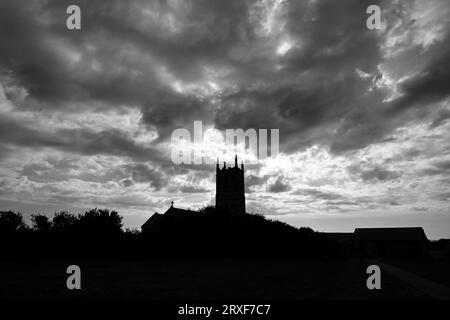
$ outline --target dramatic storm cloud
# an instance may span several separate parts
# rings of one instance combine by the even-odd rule
[[[377,218],[378,224],[387,224],[392,217],[414,217],[414,223],[442,225],[433,231],[436,236],[450,236],[441,230],[449,230],[450,168],[450,6],[447,0],[417,1],[314,0],[304,1],[271,0],[253,1],[232,0],[104,1],[1,0],[0,5],[0,201],[1,209],[17,209],[27,213],[91,207],[110,207],[124,214],[126,226],[138,227],[153,211],[163,212],[171,200],[181,207],[198,207],[214,203],[214,165],[175,165],[171,160],[171,133],[178,128],[192,130],[194,121],[202,121],[203,129],[211,133],[205,143],[213,158],[222,145],[216,134],[226,129],[279,129],[280,151],[278,157],[265,159],[246,168],[247,209],[298,224],[359,218]],[[71,3],[81,6],[82,30],[67,30],[66,9]],[[368,30],[366,7],[376,3],[382,8],[382,30]],[[321,222],[311,225],[325,230],[348,229]]]

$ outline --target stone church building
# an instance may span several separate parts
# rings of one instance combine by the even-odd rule
[[[216,208],[215,212],[219,214],[234,215],[238,215],[245,214],[246,210],[245,201],[244,166],[242,162],[240,168],[238,165],[237,155],[236,154],[234,167],[227,167],[225,162],[221,169],[218,162],[216,166],[216,194],[215,198],[216,204]],[[173,207],[173,201],[171,206],[163,215],[156,212],[140,227],[143,233],[152,233],[157,232],[164,220],[173,216],[183,216],[187,218],[190,214],[196,214],[197,212],[191,210],[187,210]]]

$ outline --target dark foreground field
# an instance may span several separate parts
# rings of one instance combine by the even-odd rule
[[[272,260],[226,259],[195,260],[164,260],[131,261],[47,261],[43,262],[29,261],[2,261],[0,265],[0,299],[29,299],[33,300],[58,299],[74,299],[103,300],[107,299],[158,300],[207,300],[221,299],[244,300],[252,299],[257,300],[335,299],[429,299],[428,295],[389,275],[382,273],[382,289],[370,291],[366,287],[367,276],[365,272],[368,263],[362,260],[332,261]],[[72,264],[80,265],[82,275],[82,289],[70,291],[66,288],[66,267]]]

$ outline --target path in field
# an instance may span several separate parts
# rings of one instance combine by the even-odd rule
[[[375,260],[372,260],[368,263],[378,265],[381,269],[381,270],[386,272],[398,279],[413,287],[423,293],[436,299],[441,299],[450,300],[450,289],[446,286],[436,282],[423,278],[403,269],[398,268],[393,266],[386,263]]]

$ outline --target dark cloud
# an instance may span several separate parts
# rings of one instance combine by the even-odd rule
[[[188,185],[187,185],[180,187],[180,191],[183,193],[204,193],[209,191],[210,190],[201,187]]]
[[[434,166],[439,169],[446,170],[450,170],[450,162],[449,160],[445,160],[443,161],[438,161],[434,163]]]
[[[401,176],[401,174],[395,171],[391,171],[378,167],[375,168],[371,170],[363,170],[360,174],[361,178],[365,181],[371,181],[375,180],[382,181],[387,181],[396,179]]]
[[[365,182],[374,182],[378,181],[383,182],[397,179],[402,175],[401,172],[394,171],[390,170],[384,168],[379,165],[371,166],[353,165],[346,168],[351,175],[355,175],[362,179]]]
[[[444,161],[435,161],[431,163],[430,162],[430,166],[422,170],[421,169],[421,174],[426,176],[441,175],[446,175],[450,174],[450,161],[446,160],[442,160]]]
[[[267,191],[271,192],[272,193],[280,193],[289,191],[292,188],[289,183],[285,182],[284,182],[282,178],[278,178],[275,182],[267,186]]]
[[[323,191],[316,189],[308,188],[304,188],[302,189],[298,189],[291,194],[296,195],[308,196],[314,199],[321,200],[334,200],[345,201],[345,198],[341,195],[333,192]]]
[[[143,113],[142,122],[158,131],[158,142],[167,139],[175,128],[191,126],[194,119],[212,122],[219,128],[281,128],[282,151],[291,152],[317,143],[328,145],[336,153],[359,148],[382,139],[405,120],[399,114],[411,106],[436,101],[448,95],[448,50],[435,49],[429,64],[418,75],[402,82],[399,89],[404,93],[401,98],[381,108],[386,94],[383,90],[367,91],[372,84],[356,75],[356,69],[381,76],[377,68],[383,59],[380,34],[365,28],[367,6],[375,3],[368,0],[329,1],[285,1],[278,10],[270,28],[264,25],[269,8],[257,2],[219,1],[148,2],[144,1],[82,1],[82,31],[70,32],[65,28],[66,8],[70,1],[37,1],[12,0],[2,1],[0,9],[0,66],[10,82],[25,88],[29,94],[22,107],[63,108],[76,112],[90,108],[117,108],[123,105],[137,105]],[[208,95],[204,91],[211,81],[225,85],[219,94]],[[293,47],[281,56],[276,51],[284,36],[290,39]],[[386,1],[375,1],[387,11],[392,4]]]
[[[286,14],[287,32],[293,40],[300,43],[299,47],[291,49],[286,56],[279,58],[280,70],[259,74],[257,80],[261,85],[252,85],[252,89],[245,89],[224,97],[221,107],[215,118],[216,125],[220,128],[234,127],[251,128],[280,128],[283,151],[293,151],[317,143],[329,143],[333,130],[349,112],[366,104],[373,104],[375,99],[379,101],[384,97],[379,94],[366,95],[367,83],[356,74],[356,68],[371,72],[375,71],[380,60],[379,42],[376,36],[360,25],[365,25],[365,16],[361,14],[369,4],[364,1],[346,1],[345,3],[329,1],[321,1],[309,5],[305,2],[286,2]],[[347,135],[345,129],[341,129],[342,140],[352,143]],[[264,71],[266,62],[258,66],[255,61],[254,67]],[[370,138],[361,145],[373,140]],[[336,151],[342,148],[334,147]]]
[[[450,95],[450,47],[446,46],[443,50],[445,52],[437,52],[440,54],[432,60],[422,71],[421,73],[413,77],[407,79],[400,83],[400,90],[402,94],[401,98],[392,103],[390,107],[387,111],[388,115],[392,115],[413,107],[423,108],[425,106],[431,103],[440,101]],[[450,38],[446,37],[442,42],[446,43],[450,42]]]
[[[130,165],[125,165],[120,168],[122,170],[127,174],[131,176],[131,180],[135,183],[150,183],[151,186],[157,190],[159,190],[163,187],[167,185],[168,180],[166,176],[159,170],[154,169],[144,164],[132,164]]]
[[[160,139],[168,137],[168,133],[181,126],[185,126],[195,119],[206,119],[208,104],[198,96],[174,91],[175,81],[197,81],[203,77],[203,67],[207,64],[229,64],[233,63],[224,53],[251,33],[246,17],[248,5],[240,1],[198,1],[186,3],[173,3],[137,1],[125,4],[121,1],[87,1],[82,3],[82,31],[69,32],[65,26],[66,15],[65,10],[70,1],[40,1],[32,3],[20,1],[2,1],[0,13],[0,65],[10,76],[10,81],[25,88],[30,95],[25,102],[26,107],[37,105],[41,108],[72,108],[75,103],[79,111],[88,108],[116,108],[121,105],[136,105],[142,109],[144,122],[157,128]],[[169,29],[179,22],[180,26],[178,32]],[[153,11],[154,15],[151,19],[143,13]]]
[[[132,179],[124,179],[121,181],[120,182],[123,187],[129,187],[134,185],[134,183]]]
[[[13,153],[15,151],[12,148],[5,144],[0,143],[0,151],[1,149],[0,156],[0,160],[6,159],[9,155]]]
[[[251,174],[245,177],[245,191],[246,193],[250,193],[254,192],[252,189],[253,186],[260,186],[266,183],[269,178],[269,176],[265,175],[267,176],[260,177],[256,175]]]
[[[98,132],[87,129],[59,129],[54,132],[46,130],[40,130],[29,127],[14,120],[3,117],[0,120],[0,137],[3,143],[8,144],[12,144],[24,147],[35,148],[43,148],[48,147],[79,154],[88,155],[107,154],[128,157],[138,160],[154,160],[160,162],[165,159],[157,149],[150,147],[144,147],[139,145],[122,131],[118,129],[111,129]]]
[[[430,125],[430,128],[435,128],[443,124],[449,119],[450,119],[450,110],[444,109],[442,110],[440,110],[435,117]]]
[[[89,167],[83,167],[83,162],[76,162],[70,159],[56,161],[49,158],[43,162],[26,165],[20,170],[19,175],[31,181],[48,183],[61,182],[71,179],[78,179],[83,181],[103,183],[110,182],[119,182],[122,186],[127,187],[133,186],[136,183],[147,183],[155,190],[159,190],[167,185],[168,181],[167,177],[160,168],[154,168],[150,167],[146,164],[140,163],[133,163],[121,165],[114,167],[107,167],[105,172],[99,173],[98,172],[92,173]]]

